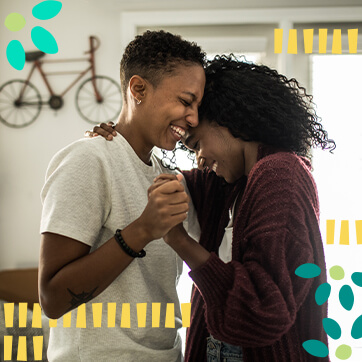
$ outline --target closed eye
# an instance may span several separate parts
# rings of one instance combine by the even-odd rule
[[[190,135],[183,142],[186,147],[192,151],[198,151],[199,147],[199,140],[195,141],[195,137],[196,138],[194,135]]]
[[[181,98],[180,100],[183,105],[187,107],[188,107],[192,104],[186,100]]]
[[[198,141],[190,148],[194,151],[198,151],[199,147],[199,141]]]

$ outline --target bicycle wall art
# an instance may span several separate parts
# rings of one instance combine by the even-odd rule
[[[28,76],[25,80],[16,79],[8,81],[0,87],[0,121],[6,125],[13,128],[20,128],[28,126],[36,120],[43,106],[48,106],[54,110],[58,110],[63,107],[65,94],[82,79],[86,74],[90,72],[91,76],[83,81],[79,86],[76,92],[75,99],[76,108],[83,119],[93,124],[112,121],[118,117],[122,107],[122,98],[120,85],[108,76],[97,75],[95,69],[95,51],[100,47],[100,42],[98,38],[94,36],[89,36],[89,50],[84,53],[90,55],[85,58],[50,60],[44,59],[46,53],[39,51],[25,52],[25,61],[32,63]],[[80,71],[70,71],[44,72],[44,64],[52,63],[77,62],[83,61],[88,63],[84,69]],[[65,75],[66,74],[76,74],[76,78],[59,94],[54,93],[49,76]],[[38,89],[30,81],[35,71],[38,71],[49,95],[46,100],[42,99]]]

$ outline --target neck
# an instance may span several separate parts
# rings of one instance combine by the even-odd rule
[[[130,119],[121,113],[114,129],[124,137],[131,146],[139,158],[147,165],[151,165],[151,158],[153,147],[153,145],[146,145],[141,136],[140,132],[138,132],[134,119]]]
[[[244,152],[244,160],[245,168],[244,172],[247,177],[248,175],[255,164],[257,163],[258,159],[258,150],[260,143],[256,142],[246,142]]]

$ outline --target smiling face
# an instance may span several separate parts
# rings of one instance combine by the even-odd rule
[[[207,168],[211,169],[219,176],[224,178],[226,182],[231,183],[235,182],[244,175],[248,173],[245,160],[245,148],[249,147],[248,142],[243,141],[239,138],[235,138],[226,127],[219,126],[206,120],[202,120],[197,128],[191,129],[186,137],[183,141],[187,147],[195,152],[199,169]]]
[[[198,125],[198,109],[203,95],[205,83],[205,75],[204,70],[201,66],[193,64],[194,65],[178,65],[171,75],[165,75],[158,85],[154,87],[148,82],[142,102],[138,107],[142,112],[138,126],[143,136],[143,142],[150,147],[156,146],[167,150],[171,150],[175,148],[176,144],[190,127],[194,127]]]

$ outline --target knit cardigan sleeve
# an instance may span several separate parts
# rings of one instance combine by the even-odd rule
[[[205,318],[209,332],[216,338],[228,343],[248,347],[256,347],[270,345],[281,338],[295,323],[297,312],[310,291],[312,281],[295,276],[295,269],[302,264],[314,262],[313,243],[321,243],[318,222],[318,202],[315,185],[309,170],[302,159],[292,154],[278,154],[267,157],[258,162],[249,175],[241,203],[234,220],[232,261],[226,264],[213,252],[205,264],[189,273],[204,300]]]
[[[196,210],[199,223],[202,230],[208,229],[206,230],[215,229],[217,232],[217,228],[214,221],[219,220],[223,209],[228,200],[228,197],[233,189],[233,186],[227,185],[222,178],[216,176],[215,173],[209,170],[203,170],[193,169],[191,170],[182,172],[187,184],[189,192]],[[211,250],[215,250],[212,247]]]

